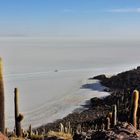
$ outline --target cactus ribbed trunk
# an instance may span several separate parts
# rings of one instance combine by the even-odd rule
[[[131,122],[136,129],[137,127],[137,116],[138,104],[139,96],[139,92],[136,90],[134,90],[132,95],[131,108],[130,120],[130,124]]]
[[[5,113],[4,98],[4,90],[3,75],[3,69],[2,64],[2,60],[0,57],[0,130],[4,135],[5,131]]]
[[[19,93],[17,88],[16,87],[14,92],[15,94],[14,102],[15,104],[15,126],[16,130],[16,134],[19,138],[22,134],[21,129],[21,125],[20,121],[18,121],[19,114],[18,103],[18,95]]]

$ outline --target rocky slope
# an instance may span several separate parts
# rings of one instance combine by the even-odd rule
[[[37,129],[40,131],[44,130],[44,128],[46,132],[50,130],[58,131],[60,127],[60,123],[62,123],[65,127],[69,121],[71,124],[71,128],[73,129],[73,133],[75,133],[73,139],[102,139],[134,139],[140,139],[139,131],[135,129],[134,128],[130,123],[129,125],[130,109],[130,105],[132,93],[133,90],[136,89],[140,90],[140,67],[136,67],[138,68],[132,70],[120,73],[109,78],[108,78],[104,75],[100,75],[89,79],[92,79],[90,80],[96,79],[100,80],[102,85],[109,87],[105,90],[110,91],[110,95],[106,97],[102,98],[96,98],[96,97],[91,99],[91,105],[87,107],[89,108],[87,110],[80,112],[75,112],[70,114],[64,118],[56,121],[56,122],[48,124]],[[108,114],[112,111],[112,107],[115,103],[117,106],[117,122],[120,124],[107,130],[104,130],[103,125],[101,125],[106,123],[105,121]],[[139,105],[138,110],[137,117],[138,115],[137,124],[138,122],[137,128],[140,129],[140,102]],[[80,131],[77,135],[77,130],[80,125]],[[127,123],[122,123],[124,122],[129,122]]]
[[[109,78],[108,78],[104,75],[100,75],[92,78],[95,79],[101,80],[102,85],[106,86],[112,89],[118,89],[123,90],[121,89],[126,90],[131,90],[131,91],[135,89],[140,90],[140,67],[138,67],[135,69],[120,73]]]

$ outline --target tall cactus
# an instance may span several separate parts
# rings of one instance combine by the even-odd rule
[[[112,127],[114,127],[117,123],[117,106],[115,105],[113,105],[113,109],[112,120]]]
[[[5,113],[4,98],[4,90],[3,75],[3,69],[2,62],[2,58],[0,58],[0,130],[4,135],[5,131]]]
[[[112,119],[113,121],[112,116],[113,115],[112,112],[109,112],[107,116],[109,118],[110,122],[110,127],[112,127]]]
[[[110,129],[110,122],[111,124],[110,119],[108,116],[106,119],[106,122],[105,129],[108,130]]]
[[[22,135],[21,126],[21,122],[23,119],[23,115],[19,113],[18,102],[18,95],[19,93],[17,88],[16,87],[14,92],[15,94],[14,102],[15,104],[15,121],[16,135],[19,137],[23,136]]]
[[[131,106],[131,110],[130,114],[131,112],[130,117],[130,124],[131,122],[136,129],[137,127],[137,116],[138,104],[139,96],[139,92],[136,90],[134,90],[132,95]]]

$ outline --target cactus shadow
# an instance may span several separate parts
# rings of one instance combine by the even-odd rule
[[[88,89],[100,92],[103,92],[105,89],[104,85],[103,87],[100,82],[96,82],[94,83],[90,83],[84,84],[79,88],[82,89]]]

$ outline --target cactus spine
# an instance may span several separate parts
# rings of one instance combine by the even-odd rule
[[[136,90],[134,90],[132,95],[131,108],[130,121],[133,125],[136,129],[137,127],[137,116],[138,104],[139,96],[139,92]]]
[[[23,136],[22,135],[21,126],[21,122],[23,118],[23,115],[19,113],[18,102],[18,93],[19,95],[18,90],[16,87],[14,92],[15,94],[14,103],[15,101],[15,121],[16,135],[19,137]]]
[[[3,76],[3,72],[2,68],[3,70],[2,63],[2,58],[0,58],[0,130],[4,135],[5,131],[5,113],[4,98],[4,91]]]

